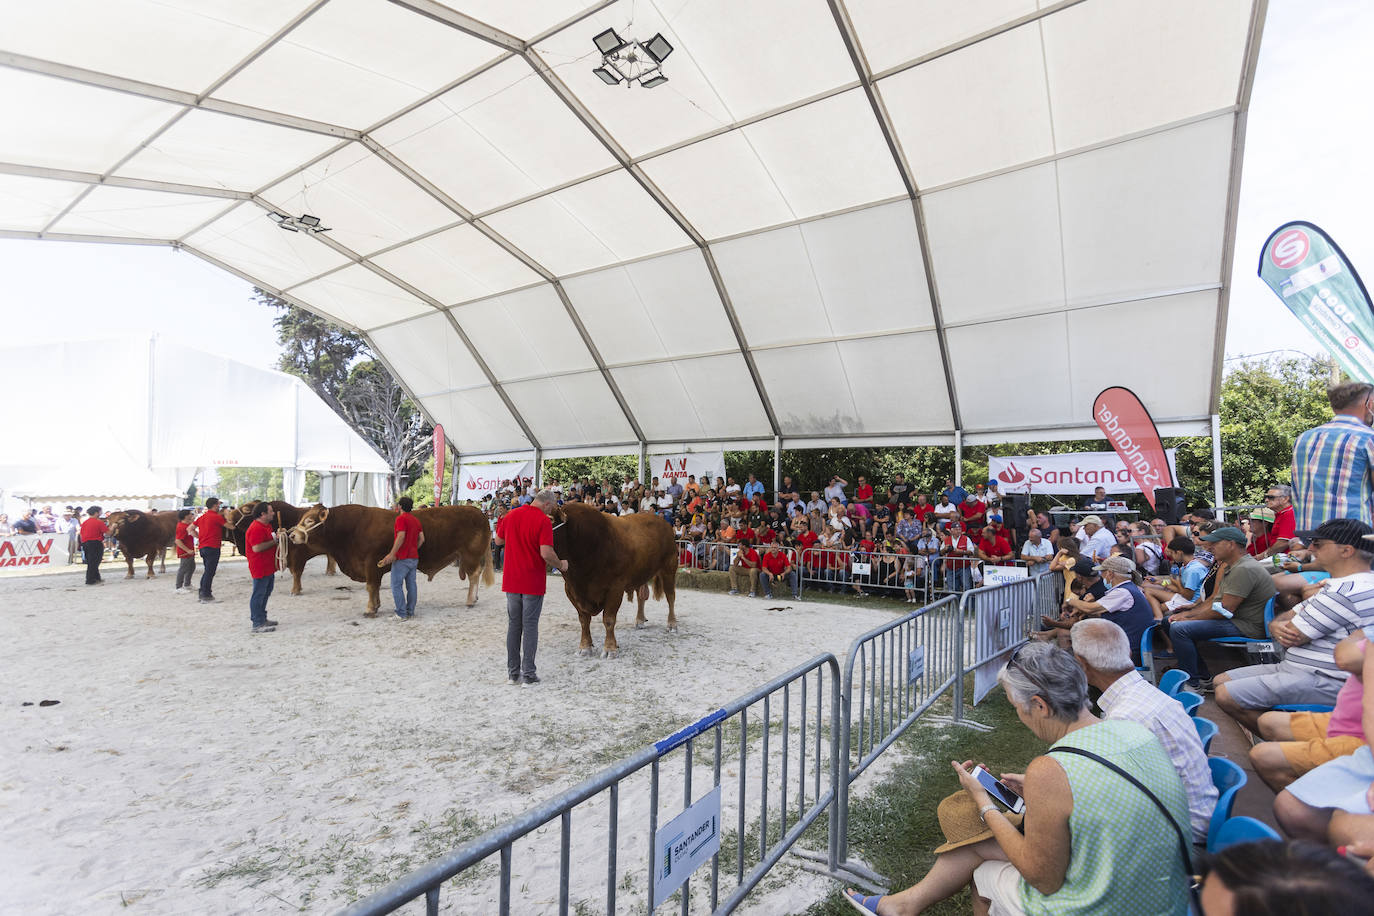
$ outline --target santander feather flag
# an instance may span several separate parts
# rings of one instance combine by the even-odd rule
[[[435,425],[433,433],[434,463],[434,506],[440,506],[442,499],[443,484],[446,455],[445,434],[441,425]]]
[[[1110,387],[1099,393],[1094,402],[1094,419],[1112,445],[1152,508],[1156,508],[1154,493],[1155,488],[1173,486],[1173,479],[1162,443],[1150,414],[1133,391],[1122,387]]]

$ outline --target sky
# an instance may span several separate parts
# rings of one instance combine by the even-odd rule
[[[1374,197],[1374,173],[1367,167],[1374,131],[1364,111],[1374,92],[1374,68],[1365,63],[1368,48],[1374,45],[1374,5],[1365,1],[1312,3],[1308,0],[1270,0],[1248,123],[1226,345],[1227,358],[1289,350],[1320,354],[1322,348],[1255,275],[1262,244],[1273,229],[1287,220],[1303,218],[1325,228],[1369,279],[1374,280],[1374,230],[1368,208]],[[274,367],[278,352],[271,310],[250,300],[251,285],[186,253],[153,247],[0,240],[0,267],[7,344],[150,333],[260,367]]]

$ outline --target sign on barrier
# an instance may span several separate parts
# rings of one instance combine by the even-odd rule
[[[658,873],[655,879],[652,907],[656,909],[684,883],[698,867],[711,859],[720,849],[720,830],[721,792],[718,784],[711,792],[693,804],[657,832],[655,845]]]
[[[968,594],[974,612],[975,640],[974,688],[973,701],[975,705],[988,695],[996,685],[1003,655],[1026,637],[1027,617],[1032,614],[1036,591],[1033,583],[1026,578],[1026,569],[992,568],[1020,574],[1005,578],[1001,587],[993,587],[993,582]]]
[[[1028,578],[1028,569],[1023,566],[1002,566],[984,565],[983,570],[984,584],[986,588],[999,585],[1009,582]]]
[[[913,650],[909,653],[908,664],[908,682],[913,683],[921,678],[924,674],[925,656],[925,647],[921,646]]]

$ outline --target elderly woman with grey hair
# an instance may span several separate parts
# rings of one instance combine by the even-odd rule
[[[1183,784],[1154,734],[1135,722],[1099,720],[1089,712],[1086,676],[1071,654],[1046,643],[1028,643],[1015,651],[999,678],[1022,723],[1039,739],[1050,744],[1049,752],[1032,760],[1024,774],[1002,773],[1001,780],[1025,799],[1024,820],[1019,830],[973,775],[974,761],[952,764],[986,829],[939,855],[929,873],[917,884],[894,895],[864,897],[849,889],[845,897],[858,912],[883,916],[911,916],[971,885],[975,914],[1055,914],[1122,913],[1183,915],[1189,908],[1189,814]]]

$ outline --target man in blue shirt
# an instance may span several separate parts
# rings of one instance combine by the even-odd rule
[[[743,493],[745,497],[752,500],[763,494],[765,489],[763,483],[758,480],[755,474],[748,474],[748,480],[743,489]]]
[[[967,498],[967,491],[960,486],[954,484],[952,479],[946,478],[945,487],[940,494],[947,496],[951,504],[958,506],[962,504]]]

